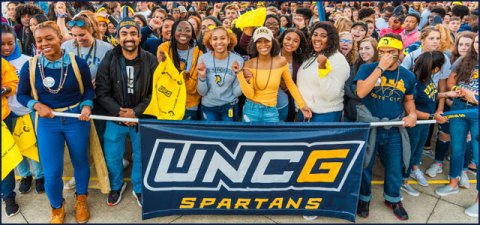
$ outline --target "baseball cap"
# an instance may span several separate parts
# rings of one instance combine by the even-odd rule
[[[352,28],[356,26],[361,26],[365,29],[364,30],[368,32],[368,25],[364,22],[355,22],[354,24],[353,22]]]
[[[272,41],[273,37],[273,32],[269,29],[266,27],[260,27],[256,29],[253,35],[253,41],[256,42],[261,38],[264,38],[270,41]]]

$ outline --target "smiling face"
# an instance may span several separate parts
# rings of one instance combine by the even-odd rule
[[[222,29],[215,29],[212,33],[212,35],[210,39],[210,44],[213,48],[215,53],[222,54],[226,52],[229,44],[230,42],[228,35],[226,31]]]
[[[128,52],[132,52],[137,51],[140,41],[140,35],[137,28],[133,26],[128,27],[130,28],[124,27],[122,27],[119,31],[118,35],[118,39],[119,43],[123,50],[124,50]]]
[[[360,41],[366,37],[367,32],[364,27],[360,25],[355,25],[357,26],[352,27],[351,31],[353,38],[355,42],[359,42]]]
[[[295,52],[299,47],[300,45],[301,40],[299,35],[297,33],[293,32],[290,32],[286,34],[283,40],[282,46],[284,51],[291,53]]]
[[[359,54],[363,61],[366,62],[370,62],[370,60],[372,60],[375,54],[375,50],[370,41],[364,41],[360,43],[359,50]]]
[[[11,33],[2,33],[1,40],[2,40],[1,45],[2,46],[1,51],[2,56],[9,56],[13,53],[15,46],[15,38],[13,34]]]
[[[178,44],[183,45],[188,45],[188,44],[192,38],[193,35],[192,28],[191,24],[186,21],[181,21],[176,28],[174,35],[176,40]]]
[[[37,28],[38,24],[39,24],[36,18],[31,18],[29,23],[30,25],[30,29],[33,31]]]
[[[90,47],[93,43],[94,39],[91,32],[88,30],[84,28],[81,28],[77,26],[75,26],[71,28],[71,33],[73,38],[78,45],[82,47]]]
[[[349,33],[347,34],[343,34],[345,35],[340,36],[340,49],[343,55],[345,56],[352,50],[353,46],[353,39],[351,34]]]
[[[37,28],[34,33],[34,36],[37,49],[38,49],[48,58],[54,58],[55,55],[61,54],[61,36],[53,29],[49,27],[45,27],[43,28]]]
[[[113,23],[109,23],[108,26],[108,30],[110,34],[116,34],[116,28]]]
[[[216,25],[214,21],[210,19],[204,19],[206,20],[202,21],[201,26],[201,30],[202,34],[206,33],[204,32],[207,31],[209,26],[213,25],[214,26]]]
[[[165,20],[162,25],[162,39],[166,41],[169,41],[171,39],[172,27],[174,23],[174,21],[170,20]]]
[[[271,50],[273,45],[272,41],[270,41],[264,38],[261,38],[257,40],[256,45],[257,50],[259,54],[259,55],[266,56],[270,55]]]
[[[265,22],[265,24],[264,25],[271,30],[274,36],[277,36],[280,30],[280,25],[278,21],[274,18],[273,17],[269,17]]]
[[[318,28],[314,30],[312,35],[311,42],[313,48],[315,52],[320,52],[325,49],[328,41],[328,35],[326,30],[322,28]]]

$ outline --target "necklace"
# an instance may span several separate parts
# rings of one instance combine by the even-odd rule
[[[382,83],[380,85],[382,93],[384,96],[385,97],[390,97],[394,94],[393,93],[397,86],[399,78],[400,66],[399,64],[397,68],[397,73],[396,78],[394,83],[394,87],[391,90],[388,96],[385,95],[384,86]]]
[[[96,55],[96,48],[97,50],[96,42],[96,38],[93,44],[90,48],[88,53],[84,59],[88,64],[90,68],[94,65],[94,63]],[[78,46],[77,49],[77,56],[81,57],[80,52],[80,48],[82,47]],[[88,63],[89,56],[90,58],[92,51],[93,49],[93,56],[91,61],[92,62]]]
[[[215,83],[221,87],[223,86],[227,72],[228,72],[228,68],[229,64],[230,54],[226,53],[228,54],[227,59],[227,63],[225,69],[225,74],[224,72],[223,79],[219,74],[215,75]],[[214,70],[216,70],[217,69],[215,61],[216,61],[214,54],[214,52],[212,52],[213,58]]]
[[[40,73],[42,80],[43,85],[47,91],[53,94],[56,94],[60,92],[60,91],[63,87],[65,82],[68,75],[68,67],[65,72],[64,74],[64,55],[62,52],[62,62],[60,76],[60,84],[59,84],[57,89],[50,89],[54,86],[55,82],[54,78],[50,76],[46,77],[45,78],[45,73],[43,65],[45,64],[45,58],[43,58],[42,63],[38,62],[38,66],[40,71]]]
[[[190,45],[187,50],[187,57],[184,63],[184,68],[182,69],[186,71],[187,70],[188,62],[190,55]],[[180,70],[182,66],[180,64]]]
[[[268,86],[269,81],[271,76],[271,74],[273,63],[273,57],[271,60],[269,72],[268,78],[264,88],[263,89],[259,88],[257,82],[257,78],[259,73],[258,70],[259,59],[257,56],[256,70],[257,76],[255,76],[255,84],[256,88],[260,90],[261,91],[265,90]]]

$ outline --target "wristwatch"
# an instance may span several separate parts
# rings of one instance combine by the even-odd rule
[[[7,88],[6,87],[2,87],[1,90],[1,94],[2,96],[7,93]]]
[[[430,114],[429,119],[432,120],[434,119],[435,115],[434,114]]]

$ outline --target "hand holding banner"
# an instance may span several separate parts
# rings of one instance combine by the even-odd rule
[[[2,121],[2,156],[1,160],[2,164],[1,179],[3,180],[23,159],[23,157],[18,148],[18,147],[15,142],[13,137],[5,123]]]

